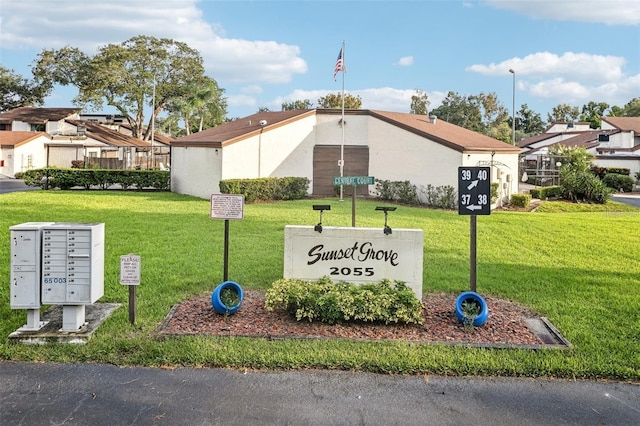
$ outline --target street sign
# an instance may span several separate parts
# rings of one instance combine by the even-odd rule
[[[375,185],[375,178],[372,176],[334,176],[333,181],[333,185],[346,185],[344,186],[353,185]]]
[[[458,213],[461,215],[490,215],[491,211],[491,183],[490,181],[491,175],[489,167],[459,167],[458,182]]]

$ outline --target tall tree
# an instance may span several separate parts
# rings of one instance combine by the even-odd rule
[[[334,109],[342,109],[342,94],[338,93],[336,94],[330,93],[323,97],[319,98],[317,102],[319,108]],[[344,105],[345,109],[360,109],[362,104],[361,96],[354,96],[350,94],[346,94],[344,98]]]
[[[308,99],[303,99],[305,100],[297,100],[290,102],[283,102],[281,106],[283,111],[300,110],[309,109],[312,107],[313,103]]]
[[[525,135],[530,136],[536,135],[541,133],[544,129],[545,125],[539,113],[533,111],[529,108],[527,104],[522,104],[521,107],[516,116],[516,127],[522,131]]]
[[[624,107],[620,108],[618,116],[635,117],[640,117],[640,98],[637,97],[630,100]]]
[[[580,115],[578,107],[567,105],[569,104],[560,104],[552,108],[552,112],[547,115],[547,121],[549,124],[554,123],[567,123],[576,121]]]
[[[44,104],[44,99],[50,91],[51,87],[44,84],[39,84],[34,81],[30,81],[11,70],[4,67],[0,66],[0,113],[12,109],[25,106],[38,106]]]
[[[148,136],[151,121],[171,102],[186,98],[189,90],[201,83],[204,76],[204,70],[199,52],[180,42],[165,38],[161,39],[147,36],[136,36],[120,44],[110,44],[100,48],[95,56],[89,57],[72,48],[64,48],[58,51],[46,50],[41,53],[34,69],[34,74],[43,81],[47,81],[63,85],[75,85],[80,92],[73,102],[83,107],[100,109],[105,101],[109,105],[114,107],[129,121],[134,137],[143,138]],[[144,107],[153,105],[152,116],[145,125]],[[226,109],[226,105],[220,105],[221,109]]]
[[[219,88],[216,81],[210,77],[202,76],[189,87],[182,96],[172,98],[167,101],[166,109],[178,122],[183,121],[185,128],[185,134],[189,134],[201,131],[205,128],[214,127],[220,124],[224,123],[226,111],[226,99],[222,96],[225,90]]]
[[[428,99],[428,94],[421,89],[417,88],[415,94],[411,96],[410,114],[428,115],[429,112],[428,109],[430,102]]]
[[[512,131],[511,127],[507,121],[505,121],[495,125],[488,129],[487,135],[495,139],[497,139],[509,144],[511,144],[512,140]]]
[[[481,113],[483,127],[488,130],[493,127],[498,126],[502,123],[508,121],[509,117],[509,113],[505,106],[498,100],[497,94],[493,92],[486,94],[482,91],[479,95],[471,96],[468,98],[470,102],[476,103]]]
[[[582,107],[582,112],[580,116],[580,120],[586,122],[590,122],[590,128],[595,129],[599,129],[601,126],[601,117],[606,115],[606,113],[609,108],[609,104],[605,102],[597,102],[591,101]]]
[[[431,113],[450,123],[478,132],[484,133],[482,121],[482,114],[477,102],[470,100],[468,96],[457,93],[450,90],[447,95],[443,100],[441,105],[437,108],[432,110]]]

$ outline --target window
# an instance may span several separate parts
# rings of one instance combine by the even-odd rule
[[[32,122],[31,127],[31,131],[36,132],[44,132],[46,131],[46,127],[45,124],[33,124]]]

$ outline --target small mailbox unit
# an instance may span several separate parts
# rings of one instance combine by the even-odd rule
[[[11,227],[11,289],[10,293],[12,309],[28,309],[28,323],[20,330],[37,330],[46,324],[39,322],[39,309],[42,304],[54,304],[63,305],[62,331],[77,331],[84,325],[85,315],[85,305],[95,303],[104,293],[104,223],[70,223],[30,222]]]

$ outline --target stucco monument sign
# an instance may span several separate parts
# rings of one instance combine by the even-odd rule
[[[378,282],[384,278],[403,281],[412,289],[418,299],[422,299],[423,247],[423,231],[419,229],[393,229],[393,233],[386,233],[381,228],[323,227],[322,232],[318,232],[311,226],[302,226],[286,225],[285,230],[284,269],[284,277],[313,280],[327,276],[336,281],[345,281],[357,284]]]

